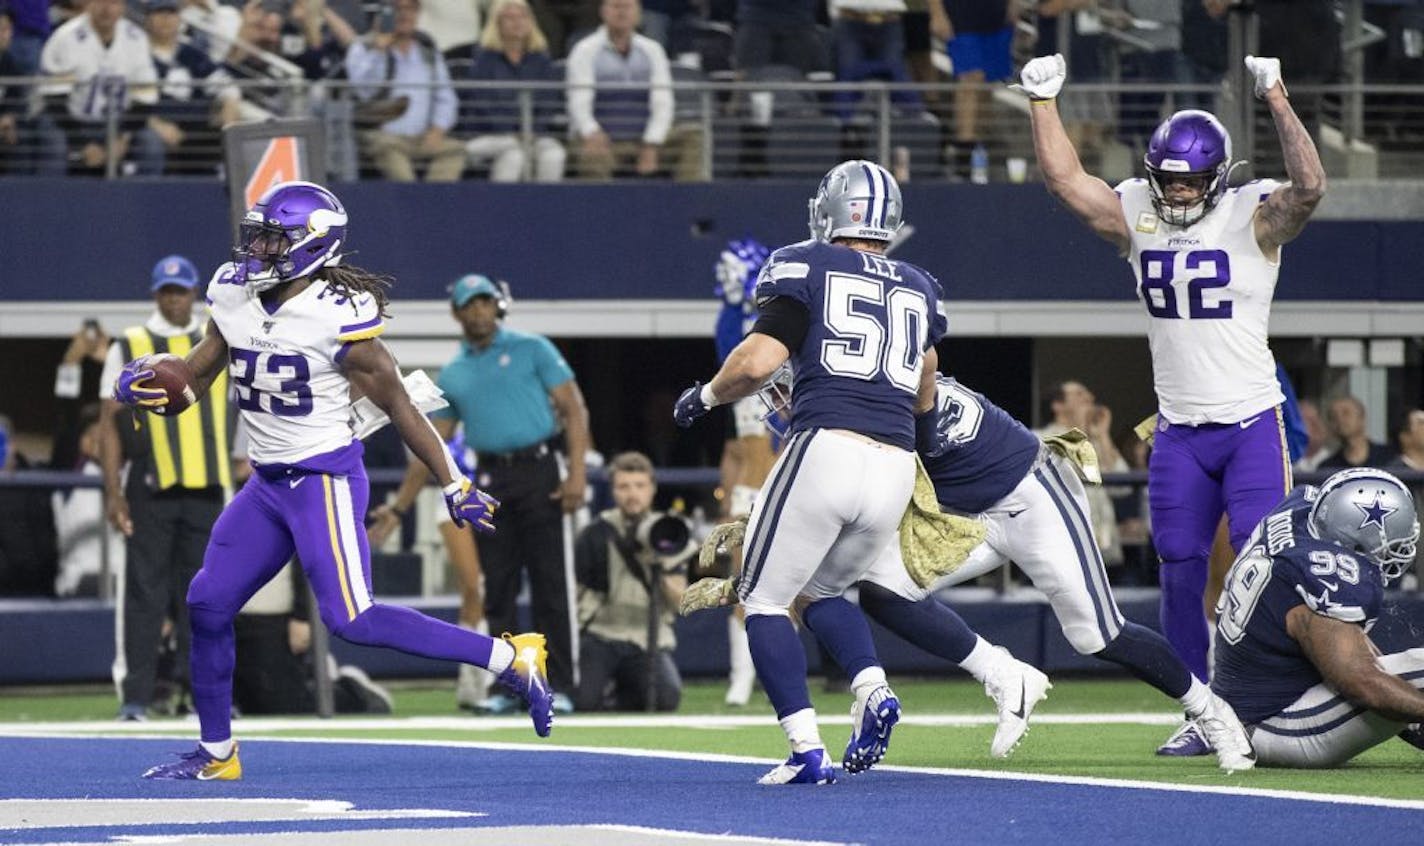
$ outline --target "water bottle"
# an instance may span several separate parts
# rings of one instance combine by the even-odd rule
[[[989,180],[989,158],[987,150],[982,143],[976,143],[971,152],[970,159],[970,181],[975,184],[987,184]]]

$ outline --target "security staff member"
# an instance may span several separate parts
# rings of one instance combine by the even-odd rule
[[[190,260],[174,254],[159,261],[153,269],[151,289],[157,308],[145,324],[128,328],[111,344],[100,381],[101,464],[103,469],[106,511],[111,524],[126,536],[126,564],[117,593],[115,680],[121,699],[120,719],[143,720],[155,689],[158,652],[166,617],[178,641],[177,671],[186,683],[189,637],[185,598],[188,585],[200,567],[211,527],[222,508],[226,491],[231,488],[230,443],[232,428],[225,374],[220,374],[203,400],[178,415],[169,418],[144,411],[131,411],[111,398],[115,381],[124,363],[145,354],[166,353],[183,356],[202,338],[203,325],[193,310],[198,273]],[[120,471],[127,464],[127,481]]]
[[[436,382],[451,405],[432,416],[440,436],[449,441],[457,422],[463,423],[466,443],[476,454],[477,485],[501,501],[494,534],[476,536],[485,585],[485,611],[490,633],[517,631],[516,606],[523,571],[528,573],[534,629],[548,636],[548,676],[556,694],[555,710],[571,710],[575,660],[571,600],[574,591],[572,565],[565,554],[565,517],[583,506],[586,491],[585,454],[590,444],[586,406],[571,369],[548,338],[502,327],[509,305],[508,287],[476,273],[460,278],[452,288],[451,310],[464,335],[461,351],[442,370]],[[388,521],[408,511],[429,472],[413,461],[394,503],[375,510],[376,521]],[[516,702],[498,693],[484,701],[479,709],[496,713],[512,709]],[[562,467],[553,440],[562,431],[566,449],[566,467]]]

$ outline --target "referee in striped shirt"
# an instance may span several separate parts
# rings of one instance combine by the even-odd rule
[[[183,357],[202,337],[204,323],[193,314],[199,274],[190,260],[176,255],[161,259],[153,268],[151,290],[157,308],[144,325],[126,328],[110,347],[100,382],[101,416],[101,457],[108,519],[126,538],[126,565],[116,590],[114,679],[121,699],[120,720],[143,720],[154,697],[159,652],[165,619],[171,620],[178,646],[176,670],[184,689],[187,685],[189,633],[185,598],[188,584],[200,568],[210,531],[231,488],[230,442],[233,420],[229,407],[225,373],[220,375],[203,399],[177,416],[167,417],[125,407],[111,398],[115,381],[124,363],[143,355],[168,352]]]

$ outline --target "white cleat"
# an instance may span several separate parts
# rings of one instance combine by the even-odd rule
[[[1029,719],[1038,702],[1044,700],[1052,685],[1047,676],[1036,668],[1015,658],[1005,649],[997,647],[1003,654],[1004,659],[984,680],[986,693],[995,703],[998,714],[998,724],[991,746],[991,755],[996,758],[1007,758],[1029,730]]]
[[[1213,693],[1203,712],[1195,717],[1196,724],[1216,753],[1220,767],[1228,773],[1249,770],[1255,766],[1256,755],[1244,727],[1228,702]]]
[[[756,678],[754,668],[737,668],[730,674],[729,683],[724,700],[726,705],[736,707],[746,706],[750,700]]]

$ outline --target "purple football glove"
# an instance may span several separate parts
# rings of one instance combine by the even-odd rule
[[[702,384],[699,382],[684,391],[675,402],[673,413],[674,420],[679,427],[688,428],[699,418],[707,413],[709,409],[701,397]]]
[[[127,406],[151,407],[160,407],[167,404],[167,395],[164,389],[146,386],[144,383],[155,375],[153,370],[148,365],[148,356],[142,356],[123,365],[116,382],[113,396],[116,401]]]
[[[460,478],[444,488],[443,492],[448,511],[455,525],[459,527],[470,525],[478,532],[490,534],[495,531],[493,517],[500,503],[497,499],[473,486],[468,479]]]

